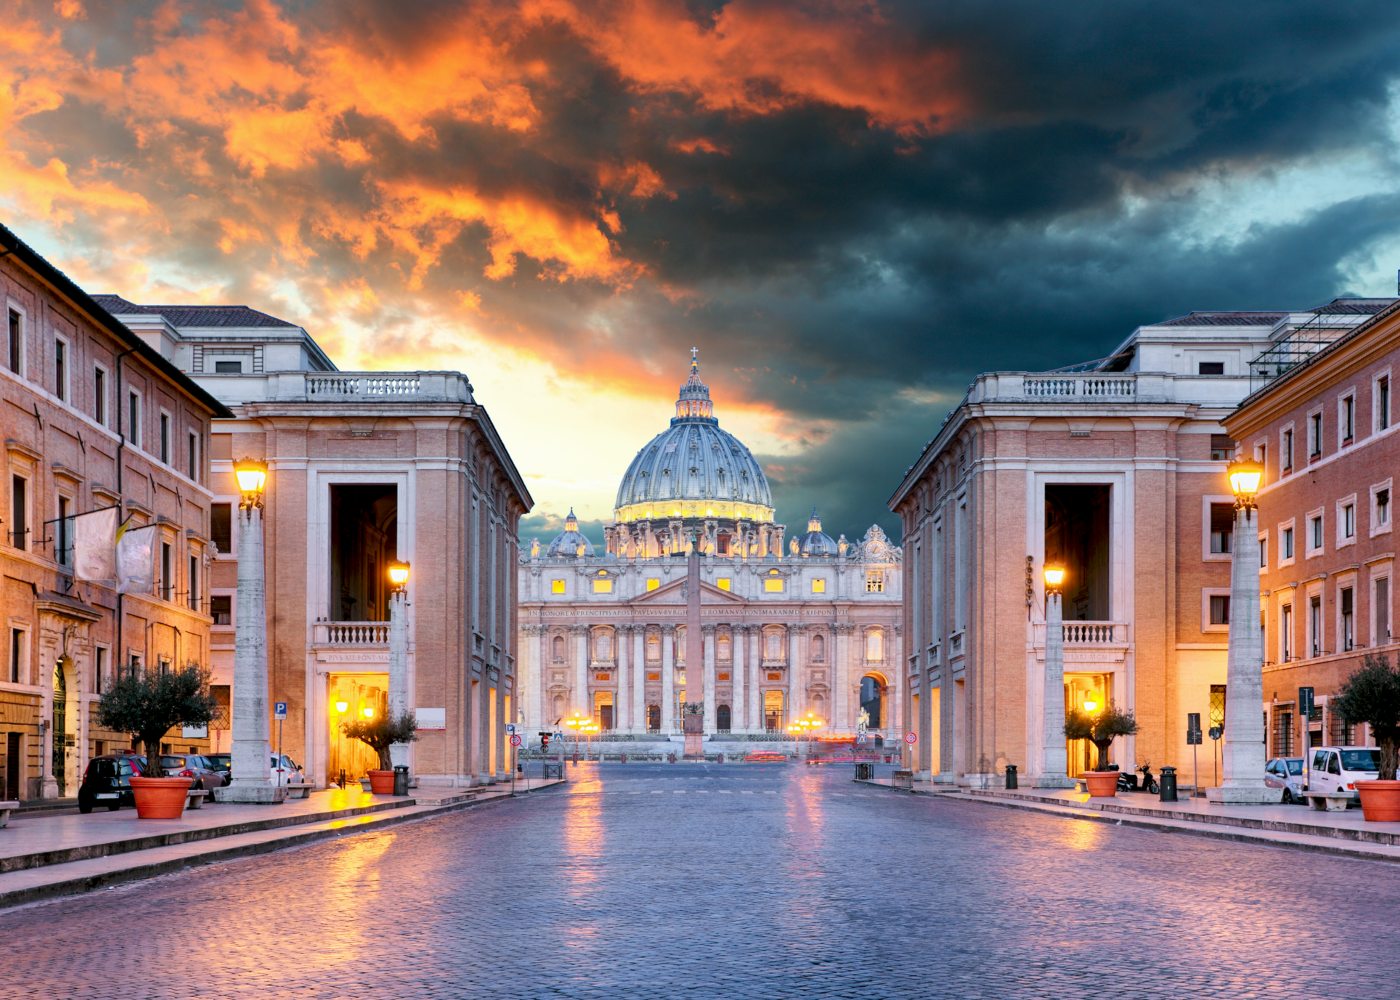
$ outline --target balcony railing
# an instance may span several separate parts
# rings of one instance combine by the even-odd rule
[[[315,624],[313,632],[313,642],[317,645],[360,647],[388,647],[389,622],[360,622],[348,621],[336,622],[324,621]]]
[[[1110,375],[1097,374],[1089,375],[1033,377],[1025,377],[1024,389],[1026,397],[1084,399],[1130,399],[1134,397],[1136,386],[1136,375]]]
[[[238,390],[242,401],[329,402],[341,401],[352,402],[473,403],[472,386],[464,374],[452,372],[415,371],[385,372],[296,372],[270,372],[262,379],[255,382],[241,376]]]
[[[1062,632],[1064,645],[1068,648],[1076,648],[1100,646],[1126,646],[1128,642],[1128,625],[1124,622],[1072,620],[1064,622]],[[1046,628],[1044,623],[1036,623],[1034,627],[1034,642],[1042,648],[1045,640]]]

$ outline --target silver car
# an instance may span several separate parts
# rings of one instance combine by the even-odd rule
[[[201,754],[168,754],[160,756],[160,764],[164,775],[168,777],[173,776],[188,777],[192,780],[191,788],[207,790],[223,787],[225,783],[224,775],[213,767],[212,763]]]
[[[1265,773],[1265,785],[1271,788],[1282,789],[1282,800],[1283,804],[1306,803],[1303,796],[1304,774],[1304,759],[1300,757],[1271,758],[1266,764]]]

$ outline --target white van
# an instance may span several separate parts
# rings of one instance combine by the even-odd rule
[[[1377,779],[1379,770],[1380,752],[1377,747],[1315,747],[1308,751],[1304,789],[1331,792],[1349,792],[1353,802],[1360,800],[1355,788],[1357,781]]]

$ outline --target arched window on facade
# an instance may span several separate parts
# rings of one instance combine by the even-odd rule
[[[769,627],[764,630],[764,647],[763,656],[765,660],[778,661],[782,659],[783,634],[780,627]]]
[[[883,662],[884,643],[883,630],[878,628],[872,628],[866,632],[866,647],[865,658],[867,662]]]
[[[716,714],[716,724],[718,732],[729,732],[731,727],[731,710],[729,705],[725,704],[717,705]]]
[[[551,644],[552,650],[552,659],[556,662],[564,662],[566,655],[566,642],[564,636],[560,635],[553,636]]]
[[[613,657],[613,637],[612,628],[602,627],[594,630],[594,659],[600,661],[611,661]]]
[[[823,636],[819,634],[812,637],[811,658],[814,662],[823,662],[825,658],[825,640]]]

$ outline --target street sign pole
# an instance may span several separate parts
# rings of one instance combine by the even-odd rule
[[[287,713],[287,703],[282,701],[274,702],[274,714],[278,724],[277,769],[279,776],[282,770],[283,726]],[[282,784],[280,777],[275,779],[278,786]]]

